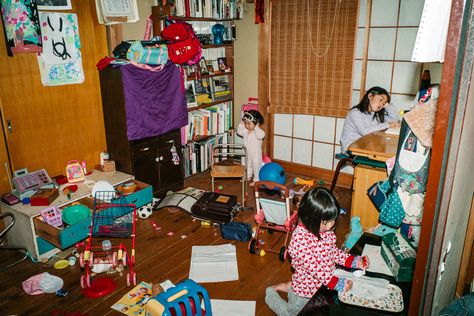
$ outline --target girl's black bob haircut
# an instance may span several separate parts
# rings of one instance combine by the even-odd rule
[[[310,190],[311,191],[306,192],[301,201],[298,211],[298,216],[304,226],[319,239],[320,237],[320,226],[322,221],[327,221],[332,220],[337,221],[340,211],[340,206],[338,202],[330,192],[328,189],[322,187],[318,187]]]
[[[390,103],[391,99],[390,95],[389,94],[386,89],[382,88],[383,87],[374,86],[368,90],[358,104],[352,107],[357,109],[363,113],[368,113],[369,111],[369,107],[370,101],[369,97],[373,95],[383,95],[387,96],[387,102]],[[378,112],[374,113],[373,119],[375,119],[381,123],[384,123],[385,119],[385,115],[387,115],[386,109],[382,109]]]

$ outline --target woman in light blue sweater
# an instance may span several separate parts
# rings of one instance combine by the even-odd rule
[[[395,128],[400,127],[399,117],[394,106],[390,105],[390,97],[387,91],[380,87],[371,87],[364,95],[361,101],[355,106],[351,108],[345,120],[340,140],[341,144],[341,150],[344,154],[351,144],[361,137],[373,132],[383,130],[389,128]]]

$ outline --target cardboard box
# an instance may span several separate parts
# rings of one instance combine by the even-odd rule
[[[48,206],[59,196],[59,192],[57,188],[52,188],[54,189],[40,189],[34,194],[30,197],[30,202],[31,206]]]
[[[95,165],[95,169],[101,171],[105,172],[109,172],[116,171],[115,166],[115,162],[111,160],[107,161],[105,161],[103,165]]]

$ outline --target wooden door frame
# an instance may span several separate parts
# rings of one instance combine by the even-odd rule
[[[436,280],[437,266],[440,255],[442,238],[444,231],[447,210],[443,210],[440,215],[440,203],[442,196],[442,189],[445,183],[446,169],[445,169],[451,137],[453,116],[456,109],[460,88],[459,83],[463,59],[464,39],[461,38],[462,33],[464,9],[464,0],[453,0],[450,19],[440,91],[433,142],[436,146],[432,150],[431,159],[422,226],[411,294],[409,315],[416,315],[431,310]],[[268,121],[270,116],[266,110],[269,99],[269,87],[270,29],[269,4],[265,1],[266,23],[259,25],[259,98],[260,110],[266,114]],[[265,149],[271,151],[272,145],[267,142]],[[435,263],[431,270],[428,263]],[[466,4],[470,7],[472,1],[468,0]],[[443,217],[444,222],[438,220]]]
[[[457,107],[464,105],[458,103],[467,92],[466,87],[460,82],[462,77],[464,58],[470,58],[463,55],[466,44],[466,35],[465,31],[467,20],[463,20],[464,16],[464,0],[453,0],[452,4],[442,77],[433,141],[437,145],[432,148],[423,219],[413,281],[410,303],[409,315],[414,315],[430,313],[432,308],[439,262],[449,205],[441,205],[443,198],[449,198],[445,193],[450,193],[450,189],[444,192],[443,188],[452,187],[451,171],[446,168],[449,157],[449,149],[453,146],[458,146],[459,138],[452,138],[454,126],[454,117]],[[471,7],[471,1],[467,1],[467,6]]]

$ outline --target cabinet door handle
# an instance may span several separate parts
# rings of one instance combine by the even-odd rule
[[[163,159],[163,156],[159,156],[161,157],[157,157],[155,160],[156,162],[163,161],[164,157]]]
[[[146,148],[141,148],[140,151],[147,151],[151,148],[148,147],[144,147]]]

